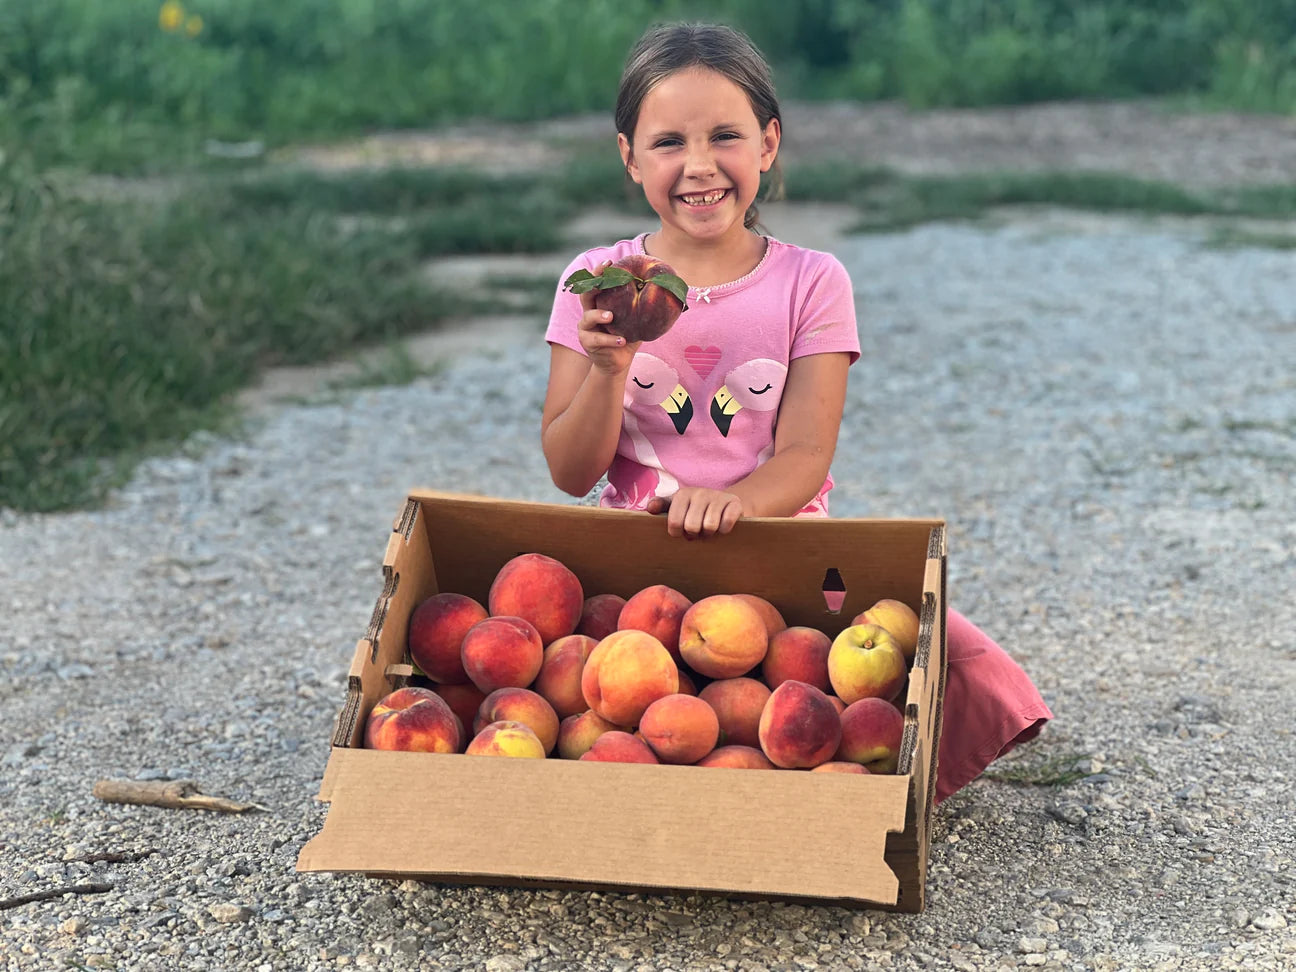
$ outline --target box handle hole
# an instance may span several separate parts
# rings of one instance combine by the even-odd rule
[[[822,590],[828,612],[835,615],[840,614],[845,601],[846,587],[838,568],[827,568],[823,583]]]

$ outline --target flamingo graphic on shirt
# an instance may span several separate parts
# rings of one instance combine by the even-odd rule
[[[625,387],[623,421],[622,427],[632,446],[632,456],[623,457],[618,453],[609,469],[609,498],[613,505],[640,508],[653,496],[674,494],[679,488],[678,480],[665,470],[649,438],[643,431],[630,405],[657,405],[667,413],[678,434],[682,435],[692,419],[693,409],[691,398],[680,382],[677,371],[661,359],[641,351],[634,357]]]
[[[756,358],[738,365],[725,376],[724,384],[713,395],[710,407],[710,417],[722,435],[727,437],[734,418],[744,408],[762,412],[776,410],[780,401],[787,368],[782,362],[767,358]],[[768,458],[766,452],[772,452],[772,445],[762,451],[761,460]]]

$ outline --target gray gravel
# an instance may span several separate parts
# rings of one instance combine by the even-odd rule
[[[461,356],[433,378],[272,411],[240,440],[196,436],[181,453],[149,462],[103,511],[45,516],[0,513],[0,899],[90,881],[114,888],[0,910],[0,965],[6,968],[329,969],[348,966],[443,969],[812,969],[817,968],[1278,969],[1296,966],[1296,910],[1292,712],[1296,704],[1296,551],[1291,472],[1296,468],[1296,303],[1291,253],[1204,248],[1197,224],[1064,217],[1048,212],[997,227],[929,226],[908,233],[848,239],[838,250],[857,284],[865,356],[853,370],[832,498],[836,515],[945,515],[951,523],[951,600],[1006,645],[1035,678],[1057,716],[1039,740],[993,767],[1038,780],[1069,769],[1081,778],[1061,784],[980,778],[937,811],[926,913],[916,916],[708,898],[445,887],[293,872],[296,855],[326,814],[314,800],[351,653],[370,616],[389,525],[409,487],[425,486],[554,501],[536,439],[547,357],[538,326],[533,344]],[[89,792],[98,777],[195,778],[206,792],[262,804],[266,811],[230,816],[101,804]],[[151,852],[135,862],[77,862],[99,852]]]

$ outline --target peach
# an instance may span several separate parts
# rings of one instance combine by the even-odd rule
[[[759,726],[761,714],[772,691],[761,682],[752,678],[740,677],[714,681],[704,687],[699,693],[699,698],[708,703],[716,713],[721,731],[720,740],[726,745],[739,745],[755,748],[759,747]]]
[[[769,601],[757,595],[745,593],[739,593],[734,596],[755,608],[765,624],[768,636],[772,638],[776,633],[786,628],[787,625],[780,611]]]
[[[565,759],[579,759],[603,733],[622,729],[607,721],[592,710],[588,709],[581,713],[564,718],[560,723],[557,747],[559,757]]]
[[[569,568],[554,558],[538,553],[527,553],[511,558],[497,573],[489,589],[487,607],[491,615],[521,617],[530,622],[540,634],[543,646],[574,632],[583,612],[584,594],[579,579]]]
[[[677,662],[681,660],[679,642],[682,618],[692,605],[691,601],[680,592],[666,585],[659,584],[642,589],[628,599],[619,616],[617,624],[617,629],[635,629],[647,632],[657,638]]]
[[[692,605],[681,620],[679,649],[684,662],[700,675],[720,679],[742,676],[761,663],[766,653],[769,641],[766,625],[757,609],[735,595],[719,594],[703,598]]]
[[[541,667],[532,688],[548,701],[560,719],[585,711],[588,707],[581,690],[581,677],[585,663],[597,642],[594,638],[580,634],[572,634],[556,640],[544,649]]]
[[[890,700],[897,696],[907,677],[908,671],[903,653],[891,634],[877,625],[860,624],[847,627],[833,640],[828,657],[828,672],[833,691],[848,705],[862,698],[875,697]]]
[[[528,621],[518,616],[492,616],[478,622],[465,634],[461,649],[464,669],[473,685],[486,694],[503,687],[528,687],[538,675],[543,659],[543,645],[539,631]]]
[[[771,690],[787,680],[796,680],[810,683],[826,693],[830,690],[827,663],[831,640],[824,632],[811,627],[793,626],[778,631],[770,638],[769,647],[762,664],[762,678]]]
[[[718,740],[720,729],[715,711],[704,701],[694,696],[675,694],[659,699],[650,704],[641,718],[638,730],[661,762],[673,764],[687,764],[696,762],[714,749]]]
[[[842,734],[840,743],[834,759],[863,765],[873,773],[894,773],[897,765],[904,728],[904,718],[892,703],[879,698],[863,698],[850,704],[841,715]]]
[[[600,641],[589,655],[582,673],[581,689],[588,706],[605,719],[620,726],[635,726],[648,706],[658,698],[677,693],[679,682],[677,665],[660,641],[648,633],[630,629],[615,632]]]
[[[679,683],[678,690],[680,694],[694,696],[698,695],[698,690],[689,673],[683,668],[679,668],[678,673]]]
[[[537,693],[526,688],[506,687],[493,691],[483,700],[473,724],[473,733],[479,733],[486,725],[501,721],[513,721],[522,723],[532,729],[540,740],[547,754],[552,752],[557,742],[559,727],[559,718],[550,703]]]
[[[432,690],[420,687],[404,687],[386,695],[375,704],[366,721],[365,746],[370,749],[444,753],[457,753],[462,745],[462,727],[458,718],[443,699]]]
[[[579,759],[585,761],[644,763],[657,764],[659,761],[645,742],[631,734],[621,730],[613,730],[600,734],[591,746]]]
[[[542,759],[546,756],[543,744],[531,728],[519,722],[508,720],[489,723],[477,733],[466,748],[466,754],[471,755]]]
[[[846,705],[841,699],[834,695],[828,695],[829,699],[838,711],[839,715],[845,711]]]
[[[460,721],[463,728],[462,745],[466,745],[471,736],[471,730],[477,713],[486,695],[474,685],[470,682],[462,684],[442,685],[433,686],[432,690],[445,700]]]
[[[777,768],[758,748],[742,745],[726,745],[715,749],[693,765],[699,766],[748,769],[768,769],[772,770]]]
[[[408,628],[408,651],[415,665],[432,680],[440,684],[462,684],[470,681],[463,667],[460,650],[464,635],[474,624],[488,616],[486,609],[476,599],[460,594],[448,592],[433,595],[421,601],[411,613]]]
[[[619,595],[609,593],[589,596],[585,599],[580,619],[577,625],[575,633],[591,637],[596,642],[616,630],[620,613],[627,600]]]
[[[830,761],[811,768],[811,772],[835,773],[865,775],[870,773],[865,767],[857,763],[842,761]]]
[[[893,599],[881,599],[871,607],[854,618],[851,625],[872,624],[884,628],[892,635],[908,662],[912,662],[916,652],[919,634],[919,617],[906,603]]]
[[[620,259],[599,274],[594,274],[584,269],[578,270],[564,281],[564,287],[576,294],[594,291],[594,307],[612,312],[612,320],[602,327],[610,333],[623,336],[627,344],[654,340],[666,333],[686,308],[687,284],[677,276],[669,264],[655,257],[632,253]]]
[[[842,729],[841,718],[825,693],[808,683],[790,680],[773,690],[761,716],[759,728],[760,748],[776,766],[787,769],[813,767],[832,759],[841,741]]]

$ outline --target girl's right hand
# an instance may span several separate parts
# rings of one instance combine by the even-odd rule
[[[592,367],[609,376],[616,377],[626,373],[641,342],[627,343],[624,338],[608,333],[603,327],[612,321],[612,313],[594,307],[595,290],[579,295],[583,312],[578,328],[578,335],[581,346],[589,357]],[[600,276],[604,269],[613,263],[609,259],[591,272]]]

